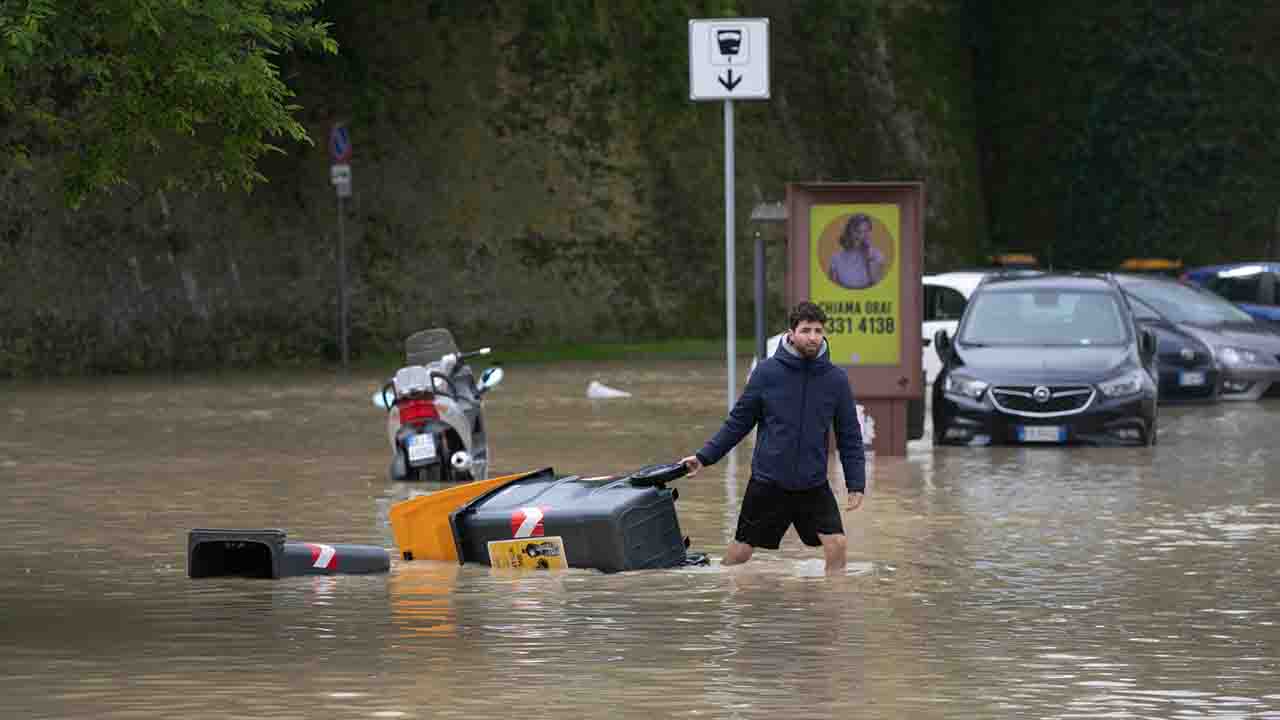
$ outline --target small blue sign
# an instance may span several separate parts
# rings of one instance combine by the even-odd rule
[[[346,163],[350,161],[352,154],[352,146],[348,131],[345,125],[335,124],[332,128],[330,136],[330,149],[333,162],[338,163]]]

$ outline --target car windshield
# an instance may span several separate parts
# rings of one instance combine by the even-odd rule
[[[1140,282],[1126,285],[1124,290],[1150,306],[1172,322],[1205,325],[1213,325],[1225,323],[1253,323],[1251,316],[1231,303],[1211,293],[1199,291],[1181,284],[1169,282]]]
[[[1046,346],[1114,345],[1125,343],[1129,336],[1115,296],[1109,292],[1047,289],[1002,289],[980,292],[972,302],[960,338],[961,343],[980,345],[1023,345]]]

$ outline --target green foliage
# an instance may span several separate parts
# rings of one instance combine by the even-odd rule
[[[89,195],[135,179],[145,167],[161,187],[247,187],[264,179],[256,164],[265,153],[280,151],[280,139],[307,142],[307,132],[293,116],[298,108],[277,67],[277,57],[298,47],[337,52],[326,25],[309,16],[320,0],[15,0],[0,4],[0,108],[9,129],[0,138],[0,153],[8,162],[27,163],[33,153],[57,163],[66,200],[76,206]]]
[[[1193,3],[1132,3],[1086,12],[1070,5],[1030,10],[1019,4],[997,3],[995,86],[988,105],[998,146],[993,191],[1002,229],[997,245],[1036,251],[1059,267],[1111,268],[1127,257],[1172,256],[1194,263],[1256,252],[1271,236],[1280,181],[1273,129],[1280,120],[1275,51],[1250,37],[1265,13],[1278,18],[1264,3],[1206,1]]]

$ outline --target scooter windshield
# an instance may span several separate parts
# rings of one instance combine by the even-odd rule
[[[405,348],[408,365],[425,365],[440,360],[444,355],[459,352],[455,341],[449,330],[442,328],[436,328],[420,331],[409,336],[405,342]]]

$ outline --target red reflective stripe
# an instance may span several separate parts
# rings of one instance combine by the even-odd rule
[[[331,546],[320,544],[306,543],[311,553],[311,565],[316,568],[328,570],[332,570],[336,569],[337,559],[337,554],[336,549]],[[328,556],[321,565],[321,558],[324,553],[328,553]]]
[[[546,509],[538,507],[528,507],[516,510],[511,516],[511,529],[514,538],[545,536],[543,520]]]

